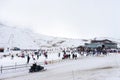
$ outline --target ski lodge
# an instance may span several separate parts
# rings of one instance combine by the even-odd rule
[[[105,48],[114,49],[118,48],[117,47],[117,43],[114,42],[110,40],[106,39],[102,40],[91,40],[91,43],[85,43],[85,47],[89,48],[93,48],[102,47],[104,44]]]

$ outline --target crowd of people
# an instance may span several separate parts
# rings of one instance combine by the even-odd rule
[[[57,54],[59,55],[55,57],[61,57],[61,59],[76,59],[81,56],[92,56],[107,55],[109,53],[115,53],[120,51],[116,49],[106,49],[103,47],[99,47],[94,49],[81,47],[77,47],[79,48],[69,48],[63,49],[59,52]],[[33,59],[35,61],[39,59],[41,55],[45,57],[45,59],[48,59],[49,58],[49,54],[48,50],[44,50],[40,49],[42,50],[33,50],[35,51],[27,50],[21,51],[21,52],[20,56],[19,54],[16,54],[16,56],[23,58],[26,58],[26,63],[29,64],[31,59]],[[11,54],[11,59],[15,59],[14,58],[15,55],[13,54]],[[56,54],[54,52],[54,49],[52,54]]]

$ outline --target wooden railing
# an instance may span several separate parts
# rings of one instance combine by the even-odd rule
[[[3,71],[4,71],[7,70],[5,71],[9,70],[13,70],[21,68],[29,67],[32,66],[33,63],[25,64],[19,64],[15,63],[14,65],[8,66],[2,66],[1,64],[0,68],[0,72],[2,75]],[[49,64],[58,63],[56,62],[61,62],[63,60],[49,60],[51,61],[47,61],[47,64],[44,62],[37,62],[38,65],[43,65],[43,66]]]
[[[19,64],[15,63],[15,65],[7,66],[1,66],[0,69],[0,73],[3,73],[3,71],[8,70],[17,69],[22,68],[29,67],[34,63],[24,64]],[[41,62],[37,62],[37,64],[43,65],[45,63]]]

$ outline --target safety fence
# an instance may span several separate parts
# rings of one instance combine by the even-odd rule
[[[14,65],[8,66],[0,66],[0,72],[2,75],[3,71],[12,70],[14,70],[22,68],[28,68],[26,67],[30,68],[28,67],[32,66],[33,63],[25,64],[19,64],[15,63]],[[38,62],[36,63],[39,65],[46,65],[55,63],[63,61],[61,60],[48,60],[50,61]]]
[[[1,66],[0,68],[0,72],[3,73],[3,71],[12,70],[22,68],[29,67],[33,64],[32,63],[28,64],[19,64],[15,63],[15,65],[7,66]]]

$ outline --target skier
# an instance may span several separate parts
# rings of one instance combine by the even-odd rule
[[[14,57],[14,55],[11,55],[11,59],[15,58]]]
[[[37,59],[39,59],[39,54],[37,54]]]
[[[29,54],[27,57],[27,65],[29,63],[30,59]]]
[[[58,53],[58,57],[60,57],[60,53]]]
[[[73,55],[72,53],[72,59],[76,58],[75,57],[74,53]]]

